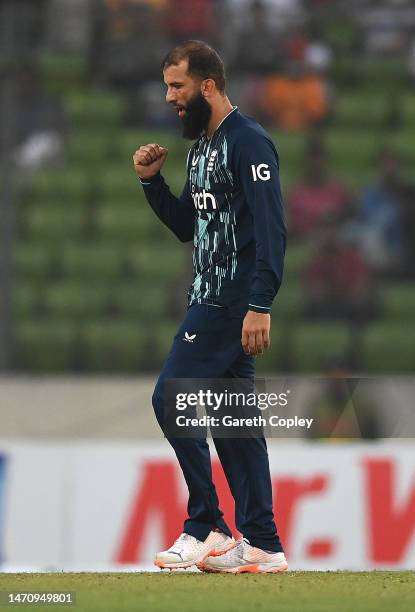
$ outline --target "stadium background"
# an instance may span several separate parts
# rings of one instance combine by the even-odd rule
[[[164,173],[176,193],[182,188],[188,145],[180,136],[178,120],[164,102],[159,62],[176,41],[196,37],[212,43],[226,59],[230,100],[266,124],[278,147],[289,229],[289,241],[284,282],[273,309],[272,347],[258,362],[258,372],[272,376],[327,376],[320,390],[319,415],[328,422],[321,437],[329,436],[345,397],[327,382],[337,377],[374,377],[371,418],[362,425],[343,417],[361,443],[270,441],[276,496],[294,567],[410,567],[415,561],[414,453],[411,440],[385,442],[387,415],[399,403],[413,412],[413,373],[415,365],[415,288],[414,280],[415,198],[415,9],[409,1],[270,0],[258,3],[245,0],[4,0],[0,6],[1,84],[0,257],[0,560],[4,567],[120,567],[149,563],[154,547],[167,544],[181,526],[185,492],[171,453],[155,427],[150,402],[152,385],[183,313],[191,273],[189,248],[178,243],[151,213],[135,177],[131,157],[140,144],[157,141],[171,149]],[[231,510],[220,469],[216,470],[219,487]]]

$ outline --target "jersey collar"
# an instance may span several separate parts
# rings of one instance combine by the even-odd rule
[[[229,116],[235,111],[239,108],[236,106],[234,106],[230,112],[226,115],[225,115],[216,128],[212,134],[213,135],[209,138],[208,139],[207,135],[205,131],[203,135],[205,137],[207,141],[210,141],[218,130]]]
[[[220,122],[212,135],[216,132],[223,123],[238,107],[236,106],[234,106],[230,112],[226,115],[225,116]]]

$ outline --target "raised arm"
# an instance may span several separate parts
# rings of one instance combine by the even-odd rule
[[[141,146],[133,156],[135,169],[138,175],[148,202],[161,221],[183,242],[187,242],[193,239],[195,216],[195,209],[187,182],[179,199],[172,194],[169,187],[159,172],[168,154],[168,150],[156,144]]]

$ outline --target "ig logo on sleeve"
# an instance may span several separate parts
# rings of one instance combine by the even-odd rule
[[[270,179],[270,173],[269,166],[266,164],[259,164],[258,166],[252,165],[251,166],[253,176],[253,180],[257,182],[258,178],[263,181],[266,181]]]

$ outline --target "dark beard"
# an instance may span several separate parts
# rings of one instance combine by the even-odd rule
[[[198,139],[202,132],[206,130],[212,113],[211,107],[202,94],[199,91],[188,103],[186,109],[186,113],[182,120],[183,122],[183,137],[192,140]]]

